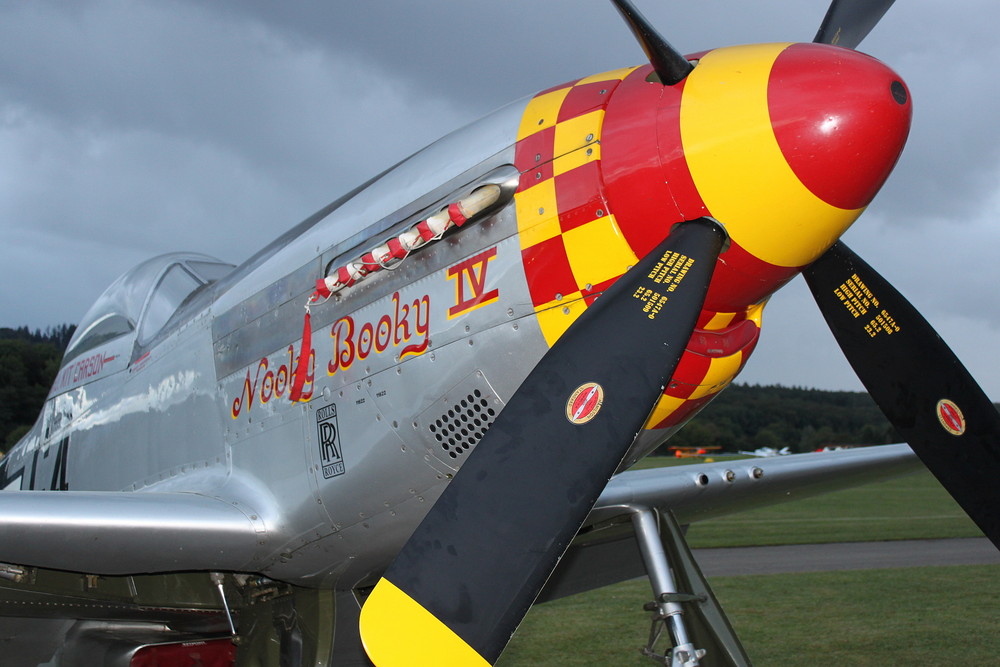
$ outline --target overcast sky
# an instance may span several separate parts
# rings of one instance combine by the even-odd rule
[[[193,249],[236,263],[329,201],[427,143],[509,101],[572,78],[642,62],[643,55],[609,3],[603,0],[506,0],[502,2],[384,0],[376,2],[236,2],[37,0],[0,6],[0,326],[43,326],[77,321],[111,280],[143,259],[168,251]],[[910,86],[916,110],[909,145],[887,186],[844,240],[916,303],[995,400],[1000,399],[1000,138],[996,119],[1000,101],[1000,43],[994,38],[1000,7],[989,0],[899,0],[860,48],[893,66]],[[640,8],[682,52],[754,41],[811,41],[826,8],[824,0],[718,0],[694,3],[675,0],[637,0]],[[860,389],[799,278],[768,305],[761,344],[741,380],[832,389]]]

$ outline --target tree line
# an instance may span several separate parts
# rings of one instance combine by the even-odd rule
[[[668,453],[668,447],[720,447],[722,451],[750,450],[765,447],[777,449],[787,447],[794,452],[812,451],[827,446],[885,444],[902,441],[870,396],[865,392],[833,391],[774,385],[765,386],[734,383],[720,394],[662,448],[660,453]]]
[[[793,451],[809,451],[829,445],[881,444],[901,441],[867,393],[810,389],[794,387],[734,384],[723,392],[664,446],[659,453],[669,453],[669,447],[720,447],[722,451],[735,451],[768,447],[777,449],[788,447]],[[0,328],[0,439],[0,451],[7,451],[31,428],[38,415],[58,370],[63,352],[75,329],[74,325],[63,324],[43,330],[31,330],[27,327]]]
[[[31,330],[25,326],[14,328],[0,328],[0,423],[0,453],[7,451],[32,427],[37,417],[58,371],[63,353],[75,330],[75,325],[63,324],[53,327]]]

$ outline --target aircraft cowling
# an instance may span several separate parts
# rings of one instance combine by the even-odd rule
[[[639,68],[621,82],[608,104],[602,139],[602,164],[609,205],[636,254],[642,257],[674,223],[707,215],[719,220],[730,235],[731,246],[722,256],[705,307],[718,312],[735,312],[760,302],[826,251],[848,228],[871,201],[895,165],[908,135],[912,110],[909,93],[899,75],[874,58],[846,49],[819,44],[767,44],[722,48],[689,57],[698,64],[687,78],[673,86],[661,86],[648,66]],[[660,211],[658,219],[650,219],[650,210]]]

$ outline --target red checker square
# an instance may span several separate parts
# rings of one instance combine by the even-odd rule
[[[610,93],[619,81],[601,81],[574,86],[567,95],[561,106],[558,117],[558,123],[583,114],[589,111],[605,106],[610,98]],[[603,95],[600,91],[605,91]]]
[[[589,290],[585,286],[580,290],[588,307],[607,289],[619,278],[616,277],[592,286]]]
[[[714,397],[714,393],[710,395],[687,401],[681,405],[672,413],[663,420],[657,424],[653,425],[653,429],[662,429],[677,425],[683,422],[690,416],[710,401]]]
[[[556,85],[544,90],[540,91],[533,96],[538,97],[545,94],[566,88],[575,85],[577,81],[580,81],[581,79],[574,80]]]
[[[561,235],[557,236],[522,250],[522,261],[533,305],[538,306],[554,301],[557,294],[567,295],[577,291],[575,279],[569,263]]]
[[[714,311],[705,309],[701,311],[696,322],[695,329],[705,329],[706,325],[718,314]]]
[[[682,356],[668,385],[663,394],[679,398],[688,398],[696,390],[707,374],[711,365],[711,359],[705,356],[685,352]]]
[[[553,125],[519,140],[515,146],[515,165],[518,170],[523,172],[534,168],[553,159],[554,155],[555,126]]]
[[[542,164],[539,168],[529,170],[520,174],[517,191],[521,192],[530,188],[544,181],[552,178],[553,174],[552,162]]]
[[[555,176],[556,199],[561,229],[565,232],[587,223],[599,217],[597,211],[601,210],[603,215],[608,213],[603,193],[603,184],[600,173],[599,161],[595,160],[564,173]]]

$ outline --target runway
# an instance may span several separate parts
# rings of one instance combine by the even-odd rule
[[[695,549],[693,553],[704,574],[709,577],[812,572],[929,566],[1000,564],[1000,553],[987,538],[962,538],[954,539],[912,540],[727,548]]]

